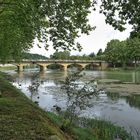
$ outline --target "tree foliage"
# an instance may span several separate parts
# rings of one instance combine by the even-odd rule
[[[81,33],[88,34],[95,27],[91,27],[88,21],[88,15],[91,11],[91,6],[96,11],[96,6],[97,0],[89,1],[91,0],[30,0],[0,0],[0,59],[4,60],[9,59],[20,59],[21,52],[29,50],[33,45],[34,39],[36,38],[45,45],[46,50],[48,47],[48,41],[52,42],[54,49],[58,50],[59,49],[70,50],[78,48],[81,51],[81,45],[74,40],[79,37]],[[106,22],[113,26],[115,29],[119,29],[122,32],[125,28],[125,24],[130,23],[133,27],[132,37],[138,37],[140,32],[140,0],[101,0],[100,12],[106,16]]]
[[[102,49],[99,49],[98,53],[97,51],[97,56],[99,56],[103,54],[103,53]]]
[[[129,38],[126,40],[122,41],[116,40],[112,40],[109,42],[108,43],[104,53],[105,54],[105,58],[108,62],[112,62],[114,65],[119,62],[120,63],[122,64],[125,69],[126,63],[131,63],[135,62],[135,65],[140,59],[140,39],[138,38]]]
[[[20,56],[21,52],[30,48],[32,45],[33,40],[36,34],[39,34],[38,29],[39,31],[39,25],[41,21],[41,17],[38,14],[34,15],[35,11],[38,11],[38,4],[32,0],[28,1],[28,2],[24,0],[19,1],[17,0],[1,0],[0,3],[0,55],[2,59],[7,59],[12,57],[15,59]]]
[[[43,59],[44,60],[48,59],[48,58],[42,55],[36,54],[27,53],[23,53],[21,58],[23,59],[36,60]]]
[[[119,51],[115,53],[118,53],[118,61],[122,63],[124,70],[126,67],[126,63],[130,60],[131,60],[129,56],[130,56],[129,53],[127,43],[126,39],[125,41],[120,41],[119,46],[118,47]]]
[[[120,41],[116,39],[117,40],[111,40],[111,41],[107,43],[107,46],[105,50],[106,60],[110,62],[113,62],[115,64],[118,60],[118,56],[119,58],[118,54],[119,50],[119,47],[118,47],[120,43]]]
[[[97,85],[94,84],[94,79],[88,82],[79,83],[83,77],[85,75],[81,72],[83,71],[78,71],[68,75],[62,85],[61,88],[66,93],[67,97],[67,104],[66,102],[67,107],[64,116],[69,122],[67,126],[63,126],[64,129],[67,129],[67,127],[71,127],[72,123],[74,123],[74,120],[81,114],[81,110],[82,111],[91,106],[92,106],[93,102],[92,103],[94,97],[98,95],[99,91],[97,88]]]
[[[68,51],[58,51],[60,52],[56,51],[53,55],[50,56],[50,59],[57,59],[68,60],[70,57],[70,52]]]
[[[95,53],[93,52],[89,54],[89,57],[94,58],[95,57]]]
[[[140,58],[140,39],[138,38],[132,38],[134,39],[131,38],[129,39],[127,39],[127,47],[128,45],[127,50],[128,55],[129,53],[129,57],[131,60],[132,61],[136,62],[135,63],[135,67],[138,60],[139,62]]]
[[[132,25],[133,27],[133,31],[136,32],[140,32],[140,12],[139,14],[140,8],[140,1],[138,0],[101,0],[102,2],[101,7],[101,11],[106,17],[106,23],[108,23],[114,27],[116,29],[120,29],[118,30],[123,31],[125,29],[125,25],[128,24]]]
[[[75,38],[79,37],[80,33],[84,33],[88,34],[93,28],[88,24],[88,19],[87,17],[90,12],[89,8],[92,6],[90,0],[79,0],[81,1],[74,0],[70,1],[66,0],[13,0],[0,0],[0,58],[4,60],[13,58],[17,60],[20,56],[21,52],[25,51],[29,49],[33,46],[33,42],[35,38],[44,43],[46,48],[48,47],[48,40],[54,43],[53,44],[54,49],[59,49],[59,48],[71,50],[71,49],[75,49]],[[82,47],[77,43],[78,50]]]

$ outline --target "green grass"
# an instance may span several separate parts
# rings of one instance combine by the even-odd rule
[[[0,71],[9,70],[15,70],[18,69],[14,66],[3,66],[5,67],[0,66]]]
[[[120,140],[135,140],[122,128],[114,125],[109,122],[104,121],[100,120],[92,119],[79,118],[84,124],[85,126],[82,128],[75,125],[72,126],[68,132],[69,133],[72,135],[75,140],[114,140],[115,136],[119,135],[118,136],[122,139]],[[61,117],[50,112],[48,112],[48,117],[56,124],[60,127],[62,126],[64,119]]]

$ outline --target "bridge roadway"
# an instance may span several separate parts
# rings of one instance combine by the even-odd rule
[[[46,71],[47,67],[50,65],[54,64],[58,64],[62,66],[62,69],[66,71],[70,65],[74,64],[78,65],[80,69],[84,69],[87,65],[90,65],[94,67],[94,66],[98,67],[98,70],[104,70],[108,67],[108,63],[104,61],[98,60],[23,60],[19,62],[20,63],[13,61],[8,61],[8,64],[13,64],[17,66],[18,70],[19,71],[23,71],[25,66],[30,64],[34,64],[39,66],[40,67],[40,71]]]

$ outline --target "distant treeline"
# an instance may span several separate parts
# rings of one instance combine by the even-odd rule
[[[22,59],[30,59],[31,61],[31,59],[35,60],[42,59],[49,59],[47,57],[42,55],[36,54],[27,53],[23,53],[22,55]]]

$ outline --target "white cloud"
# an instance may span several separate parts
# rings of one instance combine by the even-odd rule
[[[119,30],[114,30],[112,26],[108,25],[105,23],[105,19],[104,15],[100,14],[96,11],[97,12],[93,13],[89,16],[90,22],[91,24],[96,26],[96,29],[88,36],[83,35],[80,39],[79,37],[79,42],[82,44],[83,48],[82,53],[84,53],[88,54],[92,52],[93,52],[97,53],[100,48],[102,48],[104,50],[106,46],[107,42],[108,42],[113,39],[125,40],[125,39],[129,37],[131,29],[130,26],[127,26],[127,30],[123,32],[117,31]]]

